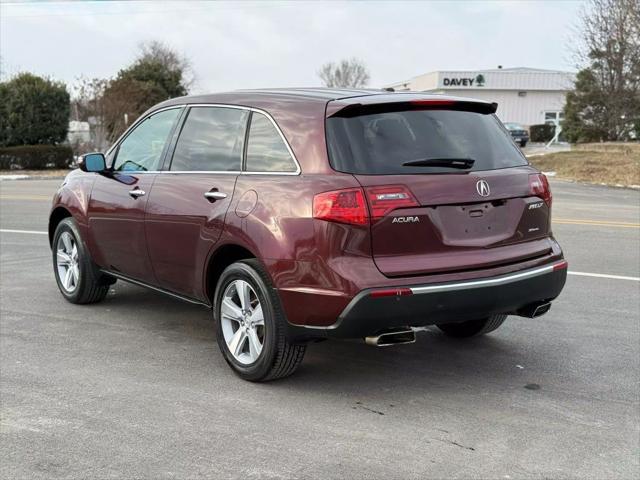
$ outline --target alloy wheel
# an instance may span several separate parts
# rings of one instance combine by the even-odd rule
[[[230,352],[239,363],[246,365],[254,363],[259,357],[264,345],[265,335],[265,325],[262,307],[256,292],[248,282],[238,279],[229,283],[224,292],[220,308],[220,320],[225,342]]]
[[[78,286],[80,278],[80,273],[77,244],[72,234],[65,230],[58,239],[56,247],[56,258],[58,277],[64,289],[67,293],[73,293]]]

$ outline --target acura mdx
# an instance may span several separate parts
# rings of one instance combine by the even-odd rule
[[[414,341],[416,328],[433,325],[449,336],[463,338],[485,334],[498,328],[510,314],[531,318],[544,314],[564,287],[568,265],[551,231],[552,197],[547,179],[529,163],[495,115],[497,104],[439,95],[344,89],[271,89],[169,99],[145,112],[106,153],[85,154],[55,194],[48,227],[55,277],[62,296],[77,305],[102,301],[116,280],[134,283],[212,309],[218,345],[228,364],[242,379],[264,381],[290,375],[300,363],[308,343],[328,338],[363,338],[370,344],[383,346]]]

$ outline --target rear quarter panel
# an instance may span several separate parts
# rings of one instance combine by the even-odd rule
[[[375,268],[371,259],[368,227],[356,228],[312,219],[313,196],[320,192],[357,186],[357,182],[352,175],[335,174],[331,175],[310,175],[288,176],[266,175],[239,175],[237,182],[234,198],[226,217],[226,228],[216,248],[229,244],[240,244],[255,254],[263,263],[267,269],[274,285],[278,290],[290,322],[295,324],[322,323],[331,324],[359,288],[350,280],[352,273],[363,261]],[[255,199],[253,207],[248,209],[247,199]]]

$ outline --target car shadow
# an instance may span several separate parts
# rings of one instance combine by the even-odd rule
[[[296,373],[290,377],[273,382],[257,385],[257,388],[282,390],[307,394],[315,392],[333,395],[367,396],[392,390],[401,391],[405,394],[430,392],[483,391],[487,389],[520,388],[525,386],[521,363],[543,360],[530,357],[543,354],[526,347],[527,337],[519,331],[518,326],[507,321],[502,328],[490,335],[468,339],[455,339],[447,337],[434,327],[418,334],[416,343],[386,347],[372,347],[359,340],[330,340],[309,345],[304,360]],[[103,304],[113,313],[126,315],[140,327],[160,335],[168,342],[180,344],[181,349],[195,342],[205,342],[212,345],[210,352],[212,363],[225,370],[218,375],[233,375],[226,367],[218,350],[210,310],[202,306],[192,305],[140,287],[119,283]]]

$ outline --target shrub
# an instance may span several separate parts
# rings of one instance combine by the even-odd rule
[[[27,145],[25,146],[19,146],[0,148],[0,170],[21,168],[24,169],[33,169],[37,170],[51,167],[54,168],[67,168],[73,159],[72,149],[68,146],[56,145]]]
[[[56,144],[65,140],[67,134],[70,108],[70,98],[64,83],[56,82],[28,73],[22,73],[5,82],[0,82],[0,147],[41,144],[45,145]]]
[[[536,125],[532,125],[530,128],[530,140],[533,142],[548,142],[552,140],[555,134],[555,125],[551,124],[540,124]]]

